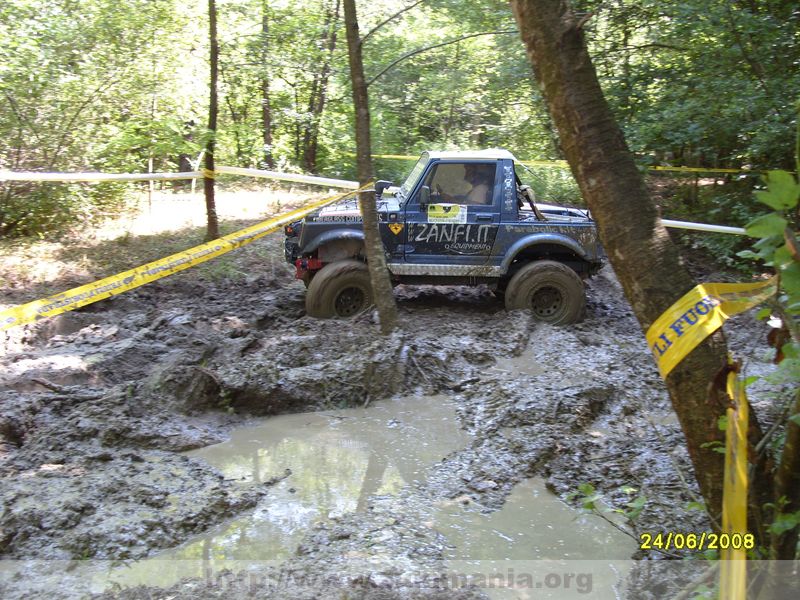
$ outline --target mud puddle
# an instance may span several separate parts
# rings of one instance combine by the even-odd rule
[[[258,425],[235,430],[229,441],[186,453],[192,457],[206,460],[226,477],[244,483],[263,482],[275,477],[284,477],[269,492],[254,510],[195,537],[177,547],[112,572],[107,580],[122,586],[143,584],[167,587],[185,577],[201,578],[208,572],[262,568],[276,565],[293,554],[303,538],[315,524],[366,509],[367,499],[374,495],[396,495],[404,485],[425,486],[427,470],[449,454],[466,446],[472,438],[458,426],[454,403],[442,396],[417,396],[382,401],[365,408],[282,415],[271,418]]]
[[[516,485],[501,510],[486,514],[455,504],[445,505],[435,517],[436,528],[445,536],[452,548],[446,553],[448,573],[458,573],[456,584],[472,583],[482,589],[491,599],[506,600],[532,598],[568,598],[573,597],[618,598],[615,586],[623,579],[629,563],[629,558],[636,548],[635,541],[596,516],[580,514],[546,489],[543,478],[531,478]]]
[[[113,571],[105,581],[123,587],[142,584],[167,587],[186,577],[203,579],[222,570],[260,572],[290,558],[314,525],[368,510],[369,499],[396,497],[404,490],[418,499],[412,504],[430,519],[424,524],[443,535],[450,548],[445,554],[447,571],[459,573],[513,573],[551,584],[553,568],[576,571],[576,561],[595,558],[601,548],[604,558],[626,560],[634,550],[632,540],[598,518],[579,514],[546,489],[542,479],[529,479],[516,486],[501,510],[486,514],[455,499],[434,501],[427,477],[430,469],[445,457],[468,446],[473,438],[459,427],[455,403],[442,395],[409,397],[378,402],[365,409],[351,409],[277,416],[255,426],[235,430],[230,441],[187,453],[207,461],[230,479],[255,484],[283,476],[253,511],[202,534],[173,549]],[[583,595],[590,585],[610,592],[622,570],[606,569],[608,577],[599,577],[596,564],[588,579],[573,580],[572,590]],[[512,581],[485,590],[492,599],[524,598],[526,590],[518,590]],[[404,503],[398,500],[397,510],[402,512]]]

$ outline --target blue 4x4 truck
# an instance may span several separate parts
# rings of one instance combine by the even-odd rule
[[[584,279],[596,273],[602,265],[602,253],[595,224],[587,210],[536,203],[531,189],[523,184],[516,170],[521,166],[511,153],[502,149],[471,152],[424,152],[400,187],[379,180],[375,187],[380,231],[392,282],[410,284],[467,285],[488,284],[498,296],[504,296],[507,310],[529,308],[538,319],[555,324],[566,324],[581,319],[585,305]],[[372,304],[370,281],[365,261],[364,236],[356,197],[323,208],[286,227],[285,252],[287,261],[296,266],[297,275],[307,285],[306,306],[308,315],[323,318],[352,316]]]

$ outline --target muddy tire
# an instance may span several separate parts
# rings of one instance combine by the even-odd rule
[[[342,260],[327,265],[317,272],[309,284],[306,294],[306,311],[309,316],[320,318],[346,318],[354,316],[373,304],[370,280],[366,264],[356,260]]]
[[[307,271],[303,273],[301,281],[302,281],[306,289],[307,288],[308,288],[316,272],[313,272]]]
[[[542,260],[527,264],[514,274],[506,288],[505,305],[507,310],[530,309],[537,320],[557,325],[573,323],[581,319],[584,313],[586,300],[584,286],[578,275],[566,265],[552,261]]]

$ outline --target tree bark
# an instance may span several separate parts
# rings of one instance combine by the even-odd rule
[[[204,165],[205,169],[204,178],[204,188],[207,216],[207,226],[206,239],[211,240],[219,237],[219,228],[215,202],[215,194],[214,173],[215,165],[214,156],[218,114],[218,94],[217,90],[218,70],[218,58],[219,50],[217,36],[217,13],[215,0],[208,0],[209,21],[210,63],[210,90],[207,140],[205,148]]]
[[[357,163],[357,177],[360,184],[364,186],[373,176],[371,153],[370,120],[367,85],[364,75],[361,47],[355,2],[355,0],[344,0],[343,2],[349,61],[351,76],[353,101],[355,113],[355,128]]]
[[[660,219],[622,134],[603,95],[583,37],[582,24],[572,13],[566,0],[512,0],[512,8],[536,76],[559,134],[566,159],[597,222],[601,241],[641,327],[646,332],[655,319],[696,284],[685,268]],[[666,385],[685,438],[700,489],[712,516],[721,513],[723,481],[723,456],[703,444],[715,441],[724,442],[724,434],[718,430],[717,420],[726,410],[721,402],[714,402],[708,394],[708,386],[725,362],[727,352],[723,336],[718,332],[695,349],[667,378]],[[753,414],[749,439],[761,439],[760,430]],[[755,483],[764,485],[763,470]]]
[[[365,240],[365,248],[374,300],[379,312],[381,334],[388,335],[397,325],[397,312],[385,259],[383,244],[380,235],[375,193],[371,191],[359,193],[359,205],[362,217]],[[355,114],[358,180],[363,187],[373,176],[371,159],[368,98],[367,86],[364,76],[355,0],[343,0],[344,12]]]
[[[365,250],[369,272],[373,298],[379,314],[381,335],[389,335],[397,325],[397,311],[388,269],[386,263],[383,243],[380,236],[376,203],[375,192],[370,190],[359,193],[359,206],[362,218],[365,241]]]

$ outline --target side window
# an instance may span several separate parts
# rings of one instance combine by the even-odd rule
[[[492,163],[487,164],[475,163],[441,163],[434,166],[427,176],[423,184],[430,188],[433,201],[438,202],[453,203],[469,205],[492,205],[492,195],[494,187],[496,166]]]

